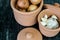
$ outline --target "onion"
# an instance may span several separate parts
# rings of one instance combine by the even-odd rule
[[[28,11],[33,11],[37,9],[37,6],[35,5],[30,5],[28,9]]]
[[[35,5],[40,3],[42,1],[40,0],[30,0],[32,4],[34,4]]]
[[[17,3],[17,4],[19,7],[24,9],[25,7],[25,9],[29,7],[29,3],[28,0],[18,0]]]

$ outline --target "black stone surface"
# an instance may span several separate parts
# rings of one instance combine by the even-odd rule
[[[16,40],[17,39],[17,35],[19,31],[25,28],[25,27],[18,24],[14,18],[14,16],[12,10],[10,6],[10,0],[0,0],[0,40]],[[43,35],[43,40],[60,40],[60,33],[54,37],[49,38],[44,36]],[[44,3],[52,4],[56,2],[60,3],[60,0],[44,0]],[[34,28],[37,28],[38,30],[38,26],[37,22],[34,26]]]

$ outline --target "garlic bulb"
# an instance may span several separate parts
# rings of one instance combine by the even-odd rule
[[[58,28],[59,24],[57,20],[55,19],[59,19],[54,15],[52,15],[49,19],[46,14],[43,18],[40,19],[42,20],[41,23],[42,25],[50,29],[53,29]]]
[[[42,18],[40,19],[44,22],[48,21],[47,20],[48,16],[46,15]]]
[[[47,24],[47,22],[43,22],[42,20],[41,24],[44,26],[48,25]]]
[[[40,0],[30,0],[32,4],[36,5],[40,3],[42,1]]]
[[[28,11],[33,11],[37,9],[37,6],[35,5],[30,5],[28,9]]]
[[[47,21],[47,26],[46,27],[51,29],[55,28],[54,29],[58,27],[59,25],[57,21],[58,20],[52,19],[54,18],[49,18]]]
[[[29,7],[29,3],[28,0],[18,0],[17,3],[17,5],[21,8],[25,8],[25,9]]]
[[[46,15],[43,17],[47,19],[49,17]]]
[[[47,21],[47,18],[41,18],[42,21],[45,22]]]
[[[58,19],[55,15],[54,16],[53,14],[51,18]]]

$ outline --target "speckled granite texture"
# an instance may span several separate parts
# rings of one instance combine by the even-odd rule
[[[26,28],[18,24],[14,18],[14,16],[12,10],[10,6],[10,0],[0,0],[0,40],[16,40],[17,38],[17,36],[18,32],[24,28]],[[50,38],[43,36],[43,40],[60,40],[60,33],[54,37]],[[52,4],[56,2],[60,3],[60,0],[44,0],[44,3]],[[37,26],[38,28],[38,24],[34,25],[34,27],[38,29]]]

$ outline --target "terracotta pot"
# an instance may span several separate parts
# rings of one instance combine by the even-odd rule
[[[34,28],[26,28],[22,30],[21,30],[18,35],[17,38],[17,40],[42,40],[42,36],[40,32]]]
[[[41,2],[39,8],[34,11],[30,12],[22,12],[16,9],[14,5],[16,1],[17,0],[11,0],[11,6],[13,10],[14,14],[14,16],[17,22],[22,25],[25,26],[31,26],[35,24],[36,22],[36,18],[38,14],[41,10],[43,5],[43,0]]]
[[[39,28],[42,34],[47,37],[51,37],[55,36],[59,33],[60,27],[56,29],[49,29],[45,27],[40,23],[41,21],[41,19],[45,14],[49,16],[48,17],[52,15],[56,15],[60,20],[59,14],[60,16],[60,13],[55,13],[58,11],[53,11],[49,9],[46,9],[42,11],[38,16],[38,18]],[[58,15],[57,16],[57,14],[58,14]]]

